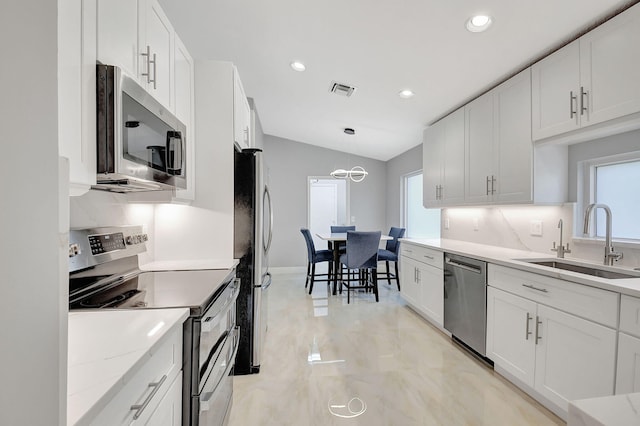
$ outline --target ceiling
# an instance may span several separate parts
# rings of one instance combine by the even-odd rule
[[[230,61],[237,66],[247,96],[253,98],[265,133],[288,139],[385,161],[421,143],[423,130],[429,124],[478,95],[626,4],[638,1],[618,0],[399,0],[326,0],[313,2],[296,0],[160,0],[161,5],[194,58]],[[477,12],[493,16],[493,25],[484,33],[471,33],[465,29],[465,21]],[[331,81],[357,86],[357,90],[350,98],[329,93]],[[289,65],[295,59],[306,64],[306,72],[294,72]],[[407,87],[417,93],[412,99],[401,99],[397,93]],[[355,128],[356,134],[349,137],[342,132],[345,127]]]

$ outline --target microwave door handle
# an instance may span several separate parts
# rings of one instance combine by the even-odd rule
[[[167,147],[165,152],[166,158],[167,171],[172,171],[181,170],[183,161],[182,148],[182,136],[180,132],[176,131],[168,131],[167,134]]]

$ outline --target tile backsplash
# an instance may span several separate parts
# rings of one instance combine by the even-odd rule
[[[557,206],[503,206],[472,208],[457,208],[443,209],[441,215],[441,237],[445,238],[516,249],[545,253],[552,257],[556,256],[555,252],[550,251],[554,241],[559,244],[558,220],[563,219],[563,243],[569,243],[572,252],[564,257],[589,260],[595,262],[603,262],[604,241],[586,241],[574,238],[575,203],[568,203]],[[616,265],[635,267],[640,266],[640,249],[628,244],[614,244],[617,251],[622,251],[625,257]]]

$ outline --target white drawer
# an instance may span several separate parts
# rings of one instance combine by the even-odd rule
[[[564,311],[602,324],[613,328],[617,328],[619,294],[617,293],[532,273],[515,269],[489,264],[488,269],[488,285]]]
[[[401,242],[400,247],[400,254],[407,257],[430,265],[443,270],[443,252],[441,251],[405,242]]]
[[[145,424],[160,402],[180,372],[182,367],[182,324],[177,324],[169,334],[164,342],[151,353],[146,354],[146,362],[130,377],[123,377],[124,386],[90,424],[110,426],[118,425]],[[132,409],[132,405],[143,405],[146,404],[145,408]],[[153,386],[154,382],[160,384]],[[134,418],[138,412],[138,418]]]
[[[626,295],[621,295],[620,312],[620,331],[622,331],[635,336],[640,337],[640,298],[638,298]]]

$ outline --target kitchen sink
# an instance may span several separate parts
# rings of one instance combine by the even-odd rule
[[[607,279],[640,278],[640,273],[637,273],[629,271],[622,272],[614,271],[610,269],[593,265],[575,264],[577,263],[554,259],[546,259],[542,260],[538,259],[517,259],[520,261],[547,267],[569,271]]]

